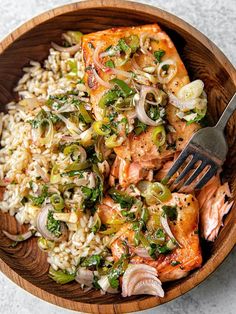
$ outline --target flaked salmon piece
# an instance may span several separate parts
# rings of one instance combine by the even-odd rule
[[[115,184],[115,180],[118,180],[121,187],[126,187],[130,185],[131,184],[136,184],[140,181],[144,179],[150,180],[150,172],[148,167],[146,168],[142,165],[136,162],[131,162],[127,159],[123,159],[117,156],[111,168],[110,176],[109,178],[109,182],[110,186],[116,185]],[[152,163],[151,168],[154,168],[154,165]]]
[[[160,254],[156,260],[146,257],[135,256],[131,259],[131,263],[142,263],[147,264],[156,268],[158,273],[158,277],[162,282],[179,279],[187,275],[189,271],[201,266],[202,260],[201,250],[200,248],[198,230],[199,208],[197,199],[191,195],[187,195],[179,193],[173,193],[171,200],[165,203],[164,205],[177,206],[177,220],[169,223],[172,232],[175,237],[181,246],[175,249],[168,255]],[[119,230],[119,238],[115,237],[116,239],[111,245],[112,254],[116,262],[125,251],[124,240],[133,254],[134,238],[135,233],[132,229],[132,224],[125,224],[122,230]],[[161,209],[162,205],[157,205],[157,209]]]
[[[97,208],[97,212],[103,224],[110,224],[117,220],[123,221],[123,217],[120,212],[119,205],[113,201],[111,197],[107,196],[103,199],[103,200],[101,204],[98,204]]]
[[[221,226],[223,226],[223,218],[230,210],[234,202],[229,202],[224,199],[227,197],[231,197],[231,193],[227,182],[221,185],[219,174],[211,179],[207,185],[201,190],[197,197],[199,202],[200,210],[200,222],[201,226],[202,234],[205,239],[209,241],[214,241],[218,234]]]

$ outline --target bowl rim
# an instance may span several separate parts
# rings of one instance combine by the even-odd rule
[[[38,287],[28,281],[19,275],[4,261],[0,257],[0,270],[10,279],[20,287],[43,300],[68,309],[90,313],[124,313],[138,311],[148,309],[167,302],[171,301],[189,291],[209,277],[220,265],[229,254],[236,244],[236,223],[231,229],[222,249],[218,254],[213,254],[209,261],[213,261],[203,265],[199,270],[195,271],[193,275],[188,276],[184,283],[179,284],[166,294],[164,301],[160,298],[152,297],[148,297],[137,300],[122,303],[112,304],[93,304],[80,302],[67,299],[57,296]],[[227,71],[233,82],[236,90],[236,71],[231,63],[220,49],[209,39],[193,26],[174,15],[157,7],[132,1],[120,0],[111,0],[105,3],[103,0],[87,0],[60,6],[46,11],[32,18],[18,27],[5,37],[0,43],[0,55],[16,40],[33,28],[49,20],[61,15],[84,9],[119,8],[131,10],[131,3],[133,12],[143,12],[161,19],[170,21],[181,29],[195,37],[216,56],[222,67]]]

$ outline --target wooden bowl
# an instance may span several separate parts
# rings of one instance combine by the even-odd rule
[[[158,22],[165,29],[174,42],[189,72],[191,79],[199,78],[204,81],[208,97],[210,114],[215,122],[236,90],[236,76],[234,68],[218,48],[202,34],[187,23],[168,13],[153,7],[132,2],[112,0],[108,1],[97,0],[77,3],[68,5],[51,10],[34,18],[17,29],[0,43],[0,103],[4,105],[15,97],[13,93],[13,88],[22,74],[22,67],[26,66],[31,59],[41,61],[47,57],[51,41],[59,41],[63,31],[70,30],[80,30],[84,33],[92,32],[118,26],[129,26],[153,23]],[[215,270],[230,252],[236,241],[236,207],[228,215],[218,238],[211,246],[203,243],[204,264],[201,269],[194,271],[186,278],[165,285],[166,296],[162,299],[148,296],[135,296],[125,299],[118,295],[101,295],[98,291],[82,292],[75,283],[60,286],[48,278],[48,265],[46,261],[46,255],[37,248],[36,239],[31,239],[13,248],[9,248],[9,243],[0,231],[0,249],[1,269],[7,276],[24,289],[45,300],[60,306],[79,311],[98,313],[123,313],[141,310],[153,307],[171,300],[190,290],[201,282]],[[234,115],[227,127],[227,137],[229,145],[229,153],[224,172],[224,178],[230,181],[234,196],[236,199],[236,185],[235,122],[236,118]],[[25,229],[16,224],[15,219],[6,214],[1,214],[0,221],[0,230],[6,229],[13,233],[21,231]]]

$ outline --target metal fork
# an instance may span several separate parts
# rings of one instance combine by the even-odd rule
[[[191,156],[190,160],[174,182],[174,184],[179,184],[178,188],[188,186],[203,172],[204,168],[206,172],[204,174],[195,185],[195,189],[200,189],[213,177],[224,162],[226,158],[228,147],[224,134],[224,129],[229,119],[236,108],[236,92],[225,109],[218,122],[214,127],[208,127],[201,129],[194,134],[169,171],[163,180],[167,184],[169,180],[186,161]],[[193,170],[195,171],[184,181],[183,179]],[[200,161],[200,165],[196,166]],[[183,180],[182,185],[180,182]]]

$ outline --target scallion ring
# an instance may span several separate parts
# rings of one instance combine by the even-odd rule
[[[56,212],[61,212],[65,205],[64,200],[59,194],[54,194],[50,197],[50,201]]]
[[[92,126],[94,131],[95,131],[96,134],[103,136],[105,136],[109,134],[111,130],[109,129],[108,125],[108,121],[105,119],[101,121],[95,121]]]
[[[165,144],[166,140],[166,134],[165,129],[163,125],[158,125],[160,126],[155,127],[152,133],[152,140],[156,146],[160,147]]]

